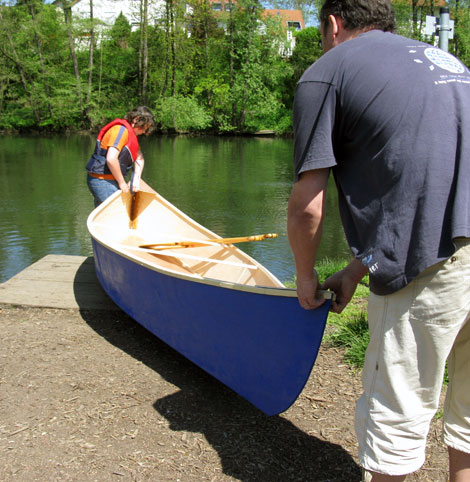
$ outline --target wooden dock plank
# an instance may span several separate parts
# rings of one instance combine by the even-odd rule
[[[57,255],[48,255],[43,258],[0,285],[0,303],[40,307],[90,310],[119,310],[103,290],[96,277],[92,257]]]

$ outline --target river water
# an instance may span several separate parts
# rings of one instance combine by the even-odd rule
[[[286,234],[286,220],[287,202],[292,186],[292,161],[293,143],[291,139],[252,137],[181,137],[153,137],[140,140],[146,163],[143,176],[146,182],[176,206],[201,224],[223,237],[243,236],[273,232],[279,234],[278,238],[261,242],[243,243],[237,245],[260,262],[283,281],[291,281],[296,273]],[[94,136],[86,134],[45,137],[0,137],[0,164],[2,175],[2,194],[0,198],[0,282],[3,282],[47,254],[59,254],[89,256],[93,254],[85,220],[93,208],[92,197],[87,188],[85,166],[95,142]],[[327,194],[327,210],[319,259],[349,256],[339,218],[334,184],[331,179]]]

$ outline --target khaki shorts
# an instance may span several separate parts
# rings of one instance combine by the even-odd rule
[[[369,319],[370,341],[367,351],[362,377],[364,392],[358,402],[356,412],[356,430],[359,446],[359,460],[364,469],[390,475],[404,475],[419,469],[424,462],[426,438],[431,421],[438,407],[446,360],[448,358],[449,383],[444,411],[444,443],[458,450],[470,453],[470,307],[470,239],[456,240],[458,250],[451,258],[427,269],[405,288],[388,296],[371,295],[369,301]]]

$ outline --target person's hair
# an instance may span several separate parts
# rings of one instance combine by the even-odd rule
[[[126,114],[124,118],[127,121],[131,124],[134,122],[136,127],[146,128],[146,134],[148,134],[155,129],[155,123],[153,115],[149,108],[146,106],[139,106],[132,111]]]
[[[343,26],[346,30],[355,30],[378,29],[387,32],[394,32],[395,28],[395,16],[391,0],[325,0],[320,12],[320,21],[322,26],[326,26],[330,15],[342,18]]]

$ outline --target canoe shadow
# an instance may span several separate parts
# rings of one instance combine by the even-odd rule
[[[104,310],[121,311],[119,307],[111,300],[100,284],[96,275],[93,255],[84,259],[76,271],[73,281],[73,292],[76,303],[80,310]]]
[[[281,415],[268,417],[241,397],[178,353],[122,312],[116,312],[81,310],[82,317],[91,328],[110,343],[146,365],[170,383],[178,387],[180,391],[157,400],[154,404],[155,410],[169,422],[171,430],[202,434],[219,456],[224,474],[245,482],[285,482],[289,481],[308,482],[353,482],[361,480],[360,469],[353,459],[342,447],[307,434]]]

